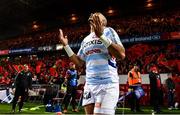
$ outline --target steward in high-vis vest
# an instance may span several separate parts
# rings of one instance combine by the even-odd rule
[[[141,85],[142,81],[141,76],[139,71],[138,71],[139,69],[137,65],[133,65],[135,66],[128,72],[128,81],[129,89],[131,92],[131,100],[130,98],[131,111],[135,112],[137,111],[141,111],[140,108],[139,103],[141,95],[140,97],[139,93],[140,95],[139,90],[139,89],[142,90]]]
[[[141,85],[142,81],[140,73],[138,70],[138,67],[137,66],[133,66],[135,67],[130,71],[128,73],[128,82],[129,86],[137,86]]]

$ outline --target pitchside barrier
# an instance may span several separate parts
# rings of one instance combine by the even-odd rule
[[[63,100],[66,93],[66,87],[63,86],[62,85],[60,89],[60,85],[52,84],[33,84],[32,87],[33,88],[28,91],[28,98],[26,98],[26,101],[35,102],[39,102],[44,104],[45,105],[51,100],[53,104],[55,102],[62,103]],[[2,85],[0,85],[0,102],[3,103],[11,103],[13,99],[15,90],[12,86]],[[83,86],[84,85],[80,84],[77,89],[76,102],[77,100],[78,106],[78,107],[81,106],[81,102],[83,91]]]
[[[34,84],[33,83],[32,88],[33,89],[29,90],[29,100],[31,100],[33,102],[38,102],[36,101],[43,102],[45,105],[48,101],[49,100],[53,98],[58,97],[59,97],[60,87],[59,85],[51,84]]]
[[[59,97],[59,92],[61,91],[59,85],[43,84],[33,84],[32,87],[32,89],[28,91],[28,96],[27,100],[30,100],[32,102],[38,102],[36,101],[46,103],[49,99],[57,97]],[[4,103],[11,103],[14,96],[15,89],[11,86],[5,85],[0,85],[0,102],[2,103],[6,102]]]
[[[11,103],[13,99],[14,95],[14,92],[12,88],[6,85],[0,84],[0,102],[3,103]]]

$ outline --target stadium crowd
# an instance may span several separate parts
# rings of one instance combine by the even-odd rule
[[[33,73],[34,77],[33,79],[34,83],[46,84],[47,83],[60,83],[63,78],[67,69],[70,60],[69,60],[61,55],[62,54],[55,53],[54,52],[53,57],[51,53],[50,54],[38,55],[20,56],[1,58],[0,63],[0,84],[11,84],[13,81],[19,70],[22,65],[27,64],[30,68],[31,72]],[[121,61],[120,59],[118,62],[118,73],[121,74],[127,74],[129,70],[134,63],[137,63],[140,68],[140,72],[144,74],[148,73],[151,65],[154,64],[159,68],[159,72],[161,73],[165,73],[169,72],[178,73],[180,70],[180,61],[179,46],[176,44],[170,43],[166,44],[164,43],[160,45],[161,44],[143,44],[139,43],[141,44],[136,44],[126,49],[126,56],[125,60]],[[85,68],[81,68],[81,70],[79,70],[84,76],[85,72]]]
[[[141,44],[136,44],[126,49],[126,56],[125,60],[121,61],[118,61],[118,65],[119,69],[118,70],[119,74],[127,74],[129,70],[134,63],[137,63],[137,66],[138,64],[140,68],[140,72],[144,74],[148,73],[149,71],[150,66],[154,64],[159,68],[160,73],[175,72],[175,73],[179,71],[180,71],[180,62],[179,58],[180,58],[179,50],[179,46],[175,44],[171,43],[167,44],[168,43],[157,44],[159,43],[153,44],[143,44],[139,43]]]
[[[179,20],[180,13],[177,9],[172,11],[168,11],[162,14],[157,13],[159,14],[153,13],[152,15],[130,16],[125,16],[118,18],[109,19],[108,26],[110,26],[114,28],[118,33],[122,40],[123,39],[128,37],[132,37],[147,36],[159,33],[170,32],[178,32],[180,23]],[[35,47],[53,45],[59,43],[58,38],[58,34],[57,29],[54,29],[50,30],[38,31],[33,33],[22,35],[15,37],[10,40],[4,40],[0,41],[1,49],[21,48],[26,47]],[[69,38],[71,43],[80,43],[84,37],[88,34],[89,30],[89,26],[86,24],[79,25],[77,24],[78,25],[64,27],[62,28],[64,32],[68,37]]]

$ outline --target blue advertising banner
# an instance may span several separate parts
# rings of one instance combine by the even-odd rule
[[[34,48],[22,48],[20,49],[13,49],[9,50],[9,54],[13,54],[26,53],[32,53],[34,50]]]
[[[136,42],[149,41],[153,41],[160,40],[160,35],[156,34],[158,35],[154,35],[142,37],[134,37],[126,38],[122,38],[121,41],[123,43],[131,43]]]

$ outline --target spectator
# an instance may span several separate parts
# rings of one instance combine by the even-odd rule
[[[168,97],[168,109],[171,110],[173,109],[174,104],[174,100],[175,88],[175,84],[173,80],[172,79],[172,75],[170,74],[168,74],[168,78],[166,79],[165,83],[167,90],[168,95],[167,93]]]

